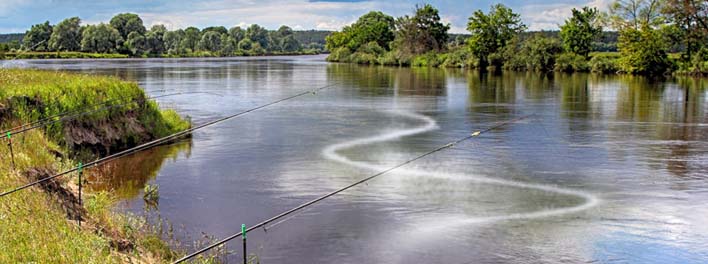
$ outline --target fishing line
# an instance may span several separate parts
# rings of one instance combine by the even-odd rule
[[[175,263],[181,263],[207,251],[223,244],[253,230],[267,225],[272,222],[308,207],[328,198],[338,194],[363,183],[365,183],[380,176],[402,167],[433,154],[451,147],[455,145],[478,136],[482,134],[499,128],[503,126],[523,120],[531,116],[532,115],[528,115],[508,120],[482,130],[476,131],[467,136],[461,138],[449,143],[429,151],[423,154],[410,159],[358,181],[339,189],[302,204],[250,227],[244,231],[229,236],[215,243],[190,254],[185,256],[174,262]]]
[[[159,145],[161,145],[174,139],[190,134],[195,131],[206,127],[232,119],[261,109],[309,94],[315,94],[319,91],[336,85],[338,83],[333,83],[328,85],[305,91],[265,104],[242,111],[235,114],[214,120],[195,127],[178,132],[137,146],[129,149],[124,150],[114,154],[83,164],[83,169],[87,169],[108,161],[112,160]],[[30,187],[76,171],[80,168],[76,167],[63,172],[32,182],[16,188],[12,190],[1,193],[0,198]]]

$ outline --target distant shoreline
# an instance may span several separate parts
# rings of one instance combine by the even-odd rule
[[[257,55],[245,55],[223,56],[204,56],[204,54],[196,54],[193,56],[186,55],[174,56],[167,55],[157,56],[140,56],[142,57],[129,56],[125,54],[109,53],[96,53],[74,52],[33,52],[17,53],[12,52],[8,53],[0,54],[0,61],[23,60],[48,59],[55,59],[59,60],[64,59],[140,59],[163,58],[234,58],[257,57],[293,56],[320,55],[325,55],[330,53],[322,52],[307,52],[285,53],[277,53]]]

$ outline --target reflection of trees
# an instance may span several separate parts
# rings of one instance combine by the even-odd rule
[[[555,78],[553,73],[547,73],[537,72],[527,71],[529,72],[517,73],[516,76],[517,82],[521,84],[521,90],[524,91],[524,99],[542,100],[546,98],[553,97],[553,90],[554,88],[553,83]]]
[[[395,67],[367,66],[348,64],[328,64],[327,69],[328,78],[336,81],[345,85],[354,87],[360,95],[371,96],[376,96],[381,95],[390,96],[395,94],[399,95],[442,96],[446,94],[447,81],[446,79],[449,74],[455,74],[455,72],[444,69],[415,67],[411,68],[407,67],[403,68]]]
[[[661,98],[664,88],[664,84],[660,82],[651,80],[645,77],[639,76],[634,76],[624,75],[619,78],[623,88],[618,90],[617,96],[617,119],[622,121],[645,122],[659,121],[658,111],[661,107]]]
[[[155,178],[164,163],[167,159],[175,159],[179,154],[184,152],[188,156],[190,155],[191,143],[190,139],[173,144],[160,146],[152,148],[102,164],[87,171],[87,179],[89,183],[89,188],[95,191],[109,191],[117,197],[123,199],[135,197],[143,188],[148,181]]]
[[[678,176],[685,176],[697,170],[706,170],[703,168],[694,168],[690,167],[699,164],[690,162],[693,157],[699,157],[707,151],[700,145],[696,145],[695,141],[702,142],[708,141],[708,134],[704,128],[694,124],[708,122],[705,111],[705,92],[706,84],[704,80],[678,78],[673,82],[658,82],[643,77],[633,76],[621,76],[620,80],[623,87],[617,91],[617,106],[616,119],[622,121],[633,122],[632,130],[627,130],[627,126],[621,126],[622,130],[618,131],[619,135],[629,136],[634,133],[664,141],[662,145],[649,149],[647,155],[659,160],[665,161],[667,170]]]
[[[446,93],[446,71],[443,69],[424,67],[426,68],[413,67],[415,68],[400,68],[396,75],[396,87],[399,95],[417,95],[440,96],[444,96]]]
[[[475,71],[469,73],[468,78],[470,112],[476,112],[502,114],[499,118],[506,118],[513,110],[513,105],[516,100],[516,86],[515,77],[517,73],[509,72],[503,74],[489,73],[482,73]]]
[[[394,94],[394,84],[395,76],[400,69],[391,67],[365,66],[350,64],[332,63],[327,65],[327,75],[328,79],[346,86],[352,87],[357,92],[362,95],[368,96],[385,95],[389,96]]]
[[[702,80],[684,78],[677,79],[678,87],[674,87],[668,88],[659,113],[662,122],[657,124],[656,134],[659,139],[670,141],[677,140],[681,142],[667,145],[671,157],[667,159],[667,169],[673,173],[680,176],[684,176],[695,170],[696,168],[691,168],[690,157],[695,156],[700,157],[703,153],[708,152],[703,146],[696,146],[692,141],[704,142],[708,141],[708,132],[702,127],[695,124],[708,122],[708,116],[705,111],[705,95],[701,92],[705,90],[706,83]],[[698,168],[700,170],[705,170],[705,168]]]

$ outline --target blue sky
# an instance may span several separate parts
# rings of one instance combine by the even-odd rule
[[[204,27],[218,25],[229,27],[238,25],[243,26],[256,23],[271,29],[284,24],[299,30],[306,29],[338,30],[344,25],[352,23],[361,15],[372,10],[380,10],[395,17],[412,13],[416,4],[429,3],[440,9],[442,18],[453,25],[451,31],[455,33],[464,33],[468,17],[477,9],[487,10],[491,4],[500,2],[512,8],[516,12],[521,14],[524,21],[532,30],[553,29],[571,14],[569,10],[587,5],[605,10],[611,0],[557,0],[535,1],[443,0],[413,1],[407,0],[372,1],[356,0],[191,0],[187,1],[153,0],[0,0],[0,33],[9,33],[24,32],[32,25],[48,20],[54,25],[66,17],[79,16],[85,25],[109,21],[113,15],[124,12],[131,12],[139,14],[148,26],[156,24],[165,24],[170,30],[190,26]]]

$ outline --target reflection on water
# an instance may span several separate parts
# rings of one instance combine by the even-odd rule
[[[221,238],[238,231],[242,223],[250,225],[374,173],[373,168],[393,165],[475,131],[515,117],[535,113],[532,118],[502,128],[422,160],[392,174],[346,192],[273,226],[249,234],[249,244],[262,263],[635,263],[708,263],[708,120],[708,80],[683,78],[660,80],[618,75],[513,73],[486,74],[455,69],[375,67],[324,63],[321,56],[235,59],[160,59],[136,60],[28,61],[28,66],[115,75],[137,81],[152,95],[180,91],[210,91],[222,96],[200,94],[161,98],[160,104],[189,116],[198,124],[306,90],[331,84],[336,86],[196,132],[191,142],[159,148],[123,159],[104,167],[96,188],[116,189],[127,202],[122,210],[138,212],[143,210],[142,187],[146,182],[160,186],[159,215],[181,228],[177,236],[187,246],[204,232]],[[325,151],[339,144],[347,145],[334,153]],[[597,203],[588,202],[587,196],[597,198]]]
[[[185,158],[190,158],[191,138],[171,144],[155,147],[144,151],[138,154],[129,155],[125,157],[107,162],[101,165],[95,167],[87,171],[87,179],[90,183],[89,188],[93,191],[108,191],[115,195],[118,199],[131,199],[137,197],[149,181],[154,180],[165,162],[168,160],[176,161],[179,155],[183,153]]]

